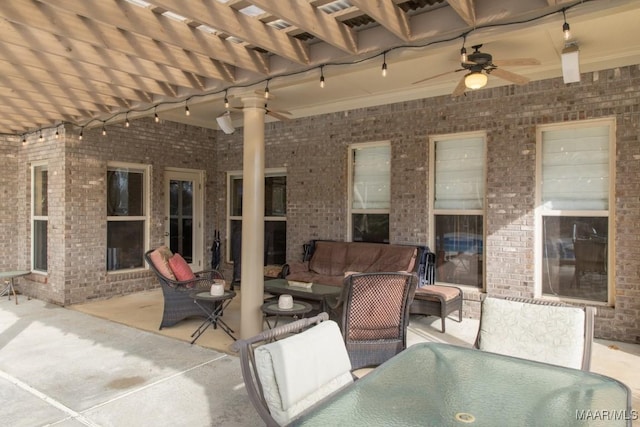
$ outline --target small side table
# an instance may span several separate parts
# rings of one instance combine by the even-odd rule
[[[236,339],[232,334],[234,332],[221,318],[224,309],[229,305],[231,301],[236,295],[235,291],[225,290],[224,295],[215,296],[211,295],[210,291],[196,291],[191,294],[195,302],[208,317],[203,322],[194,332],[190,337],[194,337],[190,344],[193,344],[209,326],[213,325],[215,330],[219,324],[221,329],[235,341]]]
[[[0,297],[5,295],[5,292],[10,300],[11,294],[13,292],[15,300],[15,304],[18,304],[18,300],[14,285],[14,278],[25,276],[31,273],[30,271],[23,270],[25,271],[14,271],[0,272],[0,281],[7,280],[5,287],[0,294]]]
[[[275,328],[277,325],[280,317],[291,317],[295,319],[303,317],[313,309],[312,305],[303,301],[293,301],[293,306],[289,309],[283,309],[279,307],[277,299],[272,301],[267,301],[262,305],[261,310],[263,313],[265,322],[266,322],[269,329]],[[275,321],[272,327],[270,323],[269,324],[268,316],[275,316]]]

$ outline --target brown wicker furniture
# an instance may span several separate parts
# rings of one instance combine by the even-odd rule
[[[458,319],[462,320],[463,293],[458,287],[434,285],[435,281],[435,255],[427,246],[398,245],[373,243],[324,241],[318,240],[304,245],[303,261],[291,262],[283,267],[281,276],[290,280],[306,281],[331,286],[343,286],[345,273],[366,273],[390,271],[416,272],[420,287],[416,290],[414,299],[411,305],[410,314],[434,315],[441,317],[442,332],[445,333],[445,318],[452,313],[458,310]],[[320,310],[327,310],[326,304]]]
[[[524,298],[506,297],[502,298],[487,297],[482,301],[481,310],[480,325],[475,344],[476,348],[487,351],[588,371],[590,367],[595,308],[591,307],[578,307],[554,301]]]
[[[152,260],[151,255],[155,250],[149,250],[144,255],[145,260],[158,279],[162,289],[164,301],[162,320],[159,329],[166,327],[172,326],[189,317],[206,317],[206,315],[199,306],[195,304],[191,292],[196,290],[209,291],[215,279],[224,279],[223,274],[216,270],[208,270],[195,273],[196,278],[184,281],[179,281],[168,277],[162,273]],[[210,305],[211,310],[213,310],[215,303],[202,302],[203,305]]]
[[[409,320],[409,306],[416,288],[417,278],[412,273],[382,272],[380,273],[367,273],[350,275],[344,279],[343,294],[332,306],[332,317],[339,319],[342,333],[353,369],[376,366],[391,358],[406,348],[406,337]]]
[[[328,321],[328,313],[321,313],[317,316],[299,320],[268,330],[246,340],[239,340],[232,344],[231,349],[239,352],[242,374],[249,399],[260,416],[267,426],[275,426],[286,425],[306,409],[324,398],[353,383],[348,356],[337,325],[332,321]]]
[[[441,318],[441,331],[445,333],[445,320],[449,314],[458,311],[458,321],[462,322],[463,293],[460,288],[454,286],[438,285],[426,285],[416,289],[413,301],[410,308],[410,314],[433,315]]]
[[[325,241],[314,241],[306,255],[308,259],[290,262],[283,267],[282,277],[289,280],[318,283],[325,285],[342,286],[345,273],[349,272],[366,273],[394,271],[404,271],[408,272],[417,271],[419,252],[422,247],[394,244],[355,242]]]

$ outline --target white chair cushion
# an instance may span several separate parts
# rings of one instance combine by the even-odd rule
[[[482,315],[479,346],[481,350],[509,355],[522,358],[580,369],[584,350],[584,342],[585,314],[584,310],[578,307],[568,307],[532,304],[495,298],[486,298],[482,305]]]
[[[266,402],[274,419],[282,424],[286,424],[302,411],[323,398],[348,384],[353,383],[350,360],[338,326],[334,321],[325,321],[299,334],[258,347],[254,352],[257,372],[261,382]]]

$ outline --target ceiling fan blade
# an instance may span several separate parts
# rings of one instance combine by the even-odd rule
[[[496,60],[492,61],[494,65],[499,66],[515,66],[536,65],[540,65],[540,60],[533,58],[513,58],[509,59]]]
[[[433,79],[449,74],[455,72],[460,71],[462,70],[451,70],[453,71],[448,71],[443,73],[431,76],[424,79],[419,80],[412,83],[413,84],[417,84]]]
[[[292,119],[278,112],[275,112],[271,110],[266,110],[266,114],[267,114],[277,119],[283,121],[287,121]]]
[[[269,112],[273,112],[286,115],[292,115],[292,113],[288,111],[285,110],[275,109],[266,108],[267,111]]]
[[[500,68],[497,68],[493,70],[492,69],[491,74],[503,79],[519,85],[523,85],[529,82],[529,78]]]
[[[456,97],[461,95],[464,94],[465,90],[466,90],[465,79],[466,76],[463,76],[460,80],[452,93],[452,96]]]

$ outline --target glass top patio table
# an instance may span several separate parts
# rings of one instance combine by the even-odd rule
[[[294,421],[291,425],[312,426],[344,425],[349,426],[492,426],[632,426],[631,394],[627,386],[617,380],[598,374],[485,352],[479,350],[438,343],[420,343],[410,347],[350,386],[316,405]]]

